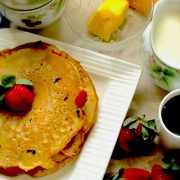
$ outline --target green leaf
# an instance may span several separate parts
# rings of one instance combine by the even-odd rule
[[[143,127],[142,128],[142,136],[144,140],[147,140],[149,137],[149,133],[147,129]]]
[[[160,66],[156,65],[157,66],[154,66],[152,70],[156,73],[162,73],[163,70],[162,69]]]
[[[169,160],[169,161],[164,163],[163,168],[163,169],[168,170],[179,171],[180,169],[180,163],[177,163],[175,159],[173,159]]]
[[[165,76],[174,77],[175,76],[173,71],[165,68],[163,71],[163,72]]]
[[[148,126],[152,128],[151,129],[157,130],[156,129],[156,123],[154,119],[147,121]]]
[[[119,173],[116,173],[112,179],[113,180],[118,180],[119,178]]]
[[[156,123],[154,119],[153,120],[143,121],[142,122],[143,126],[154,131],[156,131]]]
[[[163,169],[167,170],[171,169],[171,162],[163,164]]]
[[[137,128],[139,125],[139,121],[138,120],[136,121],[128,127],[130,128],[128,129],[137,129]]]
[[[122,173],[123,175],[124,168],[120,168],[118,172],[113,176],[112,180],[120,180],[121,178]]]
[[[176,161],[174,160],[172,160],[172,170],[179,171],[180,169],[180,164],[176,163]]]
[[[4,94],[0,95],[0,109],[3,107],[4,103]]]
[[[33,84],[30,80],[24,79],[18,79],[16,82],[16,84],[21,84],[27,86],[33,86]]]
[[[129,126],[132,122],[133,123],[139,119],[136,117],[131,117],[126,119],[125,120],[123,123],[123,127]]]
[[[16,82],[16,77],[13,75],[4,75],[1,79],[1,81],[2,85],[6,88],[12,88]]]

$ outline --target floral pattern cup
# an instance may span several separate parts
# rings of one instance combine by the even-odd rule
[[[153,79],[158,86],[168,91],[174,90],[175,89],[180,88],[180,70],[179,70],[172,68],[164,63],[163,62],[163,61],[158,58],[154,52],[151,45],[150,37],[150,33],[152,24],[150,23],[147,27],[143,34],[142,39],[143,57],[145,70]]]
[[[0,3],[4,13],[4,16],[12,22],[17,26],[28,29],[38,29],[43,28],[49,25],[59,18],[60,16],[63,12],[65,5],[65,0],[36,0],[38,1],[31,0],[27,0],[27,2],[23,0],[24,1],[16,1],[17,5],[15,10],[15,8],[13,8],[13,1],[10,3],[9,1],[1,2]]]
[[[174,0],[172,4],[169,0],[164,0],[158,2],[154,9],[152,22],[149,23],[142,36],[142,47],[143,61],[145,70],[153,79],[158,86],[168,91],[171,91],[175,89],[180,88],[180,69],[175,67],[171,66],[171,62],[170,60],[168,64],[161,56],[161,60],[159,57],[155,52],[153,48],[153,32],[154,24],[156,21],[156,16],[157,18],[160,14],[162,10],[163,11],[166,9],[174,8],[179,5],[180,1],[178,0]]]

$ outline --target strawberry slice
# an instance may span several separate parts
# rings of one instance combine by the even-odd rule
[[[160,165],[154,164],[156,165],[153,165],[151,173],[151,180],[173,180],[173,176],[170,175],[166,173]]]
[[[85,90],[81,90],[78,95],[77,95],[75,99],[75,104],[78,106],[76,107],[82,108],[85,104],[87,100],[87,92]]]
[[[31,107],[34,99],[34,95],[33,94],[26,86],[18,84],[15,85],[5,93],[5,101],[8,108],[13,111],[18,112],[24,112],[28,111]]]

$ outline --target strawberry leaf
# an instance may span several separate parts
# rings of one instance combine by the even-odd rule
[[[125,121],[123,123],[123,127],[129,126],[131,124],[138,120],[138,118],[136,117],[132,117],[125,119]]]
[[[1,81],[2,85],[6,88],[11,88],[15,85],[16,81],[16,77],[13,75],[4,75],[1,79]]]
[[[179,164],[174,160],[172,160],[172,170],[179,171],[180,169],[180,164]]]
[[[142,136],[144,140],[147,140],[149,137],[149,133],[147,129],[143,127],[142,128]]]
[[[163,169],[167,170],[171,169],[171,162],[170,162],[163,164]]]
[[[124,171],[124,168],[120,168],[118,172],[112,177],[112,180],[120,180],[122,175]]]
[[[143,126],[154,131],[156,131],[156,123],[154,119],[146,121],[144,121],[142,122]]]
[[[137,129],[138,125],[139,125],[139,121],[137,120],[138,121],[134,121],[134,123],[132,123],[129,127],[129,129]]]
[[[180,163],[177,163],[175,159],[171,159],[170,161],[164,164],[163,168],[167,170],[172,170],[179,171],[180,169]]]
[[[27,86],[33,86],[33,84],[30,80],[24,79],[18,79],[16,82],[16,84],[21,84]]]

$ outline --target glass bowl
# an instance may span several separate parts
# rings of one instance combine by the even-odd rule
[[[120,49],[128,45],[129,43],[143,32],[146,26],[151,19],[152,12],[153,8],[153,2],[150,0],[137,0],[140,1],[147,1],[149,4],[149,11],[145,13],[142,13],[135,9],[129,8],[124,21],[123,25],[122,25],[111,34],[111,38],[109,42],[104,41],[98,37],[89,33],[87,27],[87,23],[89,18],[96,9],[101,5],[104,0],[69,0],[67,1],[66,12],[66,16],[69,23],[71,27],[74,31],[76,33],[80,36],[91,45],[96,48],[105,50]]]

